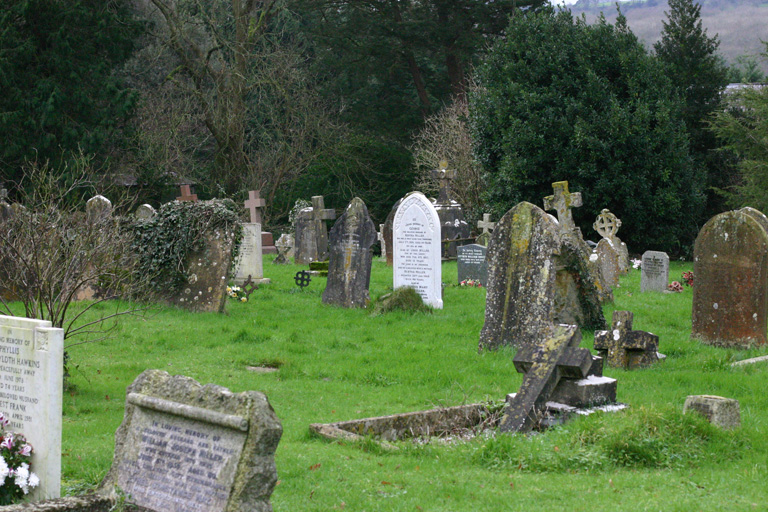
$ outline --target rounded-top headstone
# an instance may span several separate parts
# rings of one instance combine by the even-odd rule
[[[106,219],[111,215],[112,209],[112,204],[110,200],[101,195],[96,195],[87,201],[86,206],[86,213],[89,222],[94,222]]]
[[[142,204],[136,209],[135,214],[135,218],[142,220],[148,220],[152,218],[156,215],[156,211],[151,205],[147,204]]]

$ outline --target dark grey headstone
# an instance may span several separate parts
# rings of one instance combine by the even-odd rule
[[[486,260],[487,248],[477,243],[458,247],[457,252],[458,279],[459,285],[462,281],[469,280],[478,281],[485,287],[487,283],[488,268]]]
[[[314,222],[312,218],[312,208],[304,208],[297,215],[295,226],[295,237],[294,253],[295,263],[305,265],[318,260],[318,255],[317,240],[314,230]]]
[[[369,301],[369,290],[372,256],[371,248],[377,239],[375,225],[370,218],[366,205],[362,200],[356,197],[351,202],[343,214],[330,231],[328,282],[322,296],[323,303],[349,307],[366,307]]]
[[[666,357],[658,353],[659,337],[649,332],[637,330],[632,330],[633,313],[629,311],[620,311],[616,310],[613,313],[611,330],[603,331],[596,331],[594,337],[594,347],[608,366],[629,369],[633,369],[650,365]]]

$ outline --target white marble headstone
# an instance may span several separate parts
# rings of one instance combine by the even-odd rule
[[[234,280],[236,284],[241,285],[251,276],[251,281],[257,284],[271,282],[263,277],[263,262],[262,249],[261,224],[255,223],[243,223],[243,237],[240,245]]]
[[[441,271],[441,226],[437,212],[431,202],[421,192],[414,192],[404,198],[395,215],[393,228],[394,288],[406,286],[414,288],[428,305],[439,309],[443,307],[442,294]]]
[[[7,430],[23,434],[34,450],[31,459],[30,469],[40,478],[39,486],[30,493],[33,501],[60,497],[63,363],[63,329],[51,327],[50,321],[38,320],[0,315],[0,410],[10,421]]]

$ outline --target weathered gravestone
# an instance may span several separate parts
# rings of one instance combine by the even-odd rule
[[[458,283],[460,284],[464,281],[470,280],[478,282],[483,286],[487,286],[488,268],[486,260],[487,247],[477,244],[471,244],[458,247],[457,251]]]
[[[323,303],[349,307],[366,307],[370,300],[369,291],[372,257],[371,247],[376,241],[375,225],[370,218],[366,205],[362,200],[356,197],[351,202],[330,231],[330,252],[327,285],[322,295]]]
[[[110,200],[101,195],[96,195],[87,201],[86,206],[86,216],[89,223],[95,223],[104,221],[111,217],[112,211],[112,204]]]
[[[462,205],[452,198],[450,185],[456,175],[456,171],[447,169],[447,161],[441,161],[439,169],[431,171],[439,183],[439,196],[433,203],[439,217],[441,226],[442,258],[453,259],[457,257],[457,247],[465,242],[448,242],[449,240],[466,239],[470,237],[470,228],[464,217]]]
[[[692,337],[708,344],[723,346],[745,347],[766,344],[768,294],[768,220],[758,211],[751,208],[722,213],[709,220],[702,228],[697,237],[694,248],[694,272],[696,283],[693,289]]]
[[[210,384],[203,386],[189,377],[173,376],[158,370],[145,370],[128,388],[123,422],[116,432],[113,465],[100,486],[100,493],[112,494],[118,487],[132,503],[154,512],[178,512],[271,511],[270,496],[277,482],[274,454],[282,433],[282,427],[265,395],[255,391],[233,393],[225,388]]]
[[[393,222],[393,232],[394,288],[407,286],[416,290],[426,304],[439,309],[443,307],[442,294],[441,269],[440,220],[434,207],[426,197],[419,192],[412,192],[403,199],[398,209]]]
[[[479,348],[494,350],[504,345],[520,347],[536,344],[554,325],[567,322],[577,316],[577,324],[587,328],[604,328],[605,324],[594,283],[590,281],[590,271],[581,252],[575,252],[573,243],[565,243],[555,220],[541,209],[530,203],[522,202],[506,213],[496,225],[487,253],[488,277],[485,322],[480,335]],[[558,292],[560,273],[569,273],[569,279],[562,281],[575,284],[565,292]]]
[[[383,240],[382,254],[386,256],[386,262],[388,266],[393,266],[393,224],[395,215],[404,198],[400,198],[395,204],[388,215],[381,229]]]
[[[290,264],[290,259],[293,258],[293,252],[294,244],[293,235],[286,233],[282,233],[276,243],[277,255],[273,261],[273,264]]]
[[[495,227],[496,223],[490,221],[490,214],[484,213],[483,215],[483,219],[477,223],[477,227],[482,229],[482,233],[478,235],[476,239],[476,243],[487,247],[490,241],[491,233]]]
[[[598,358],[593,358],[588,349],[579,347],[581,335],[577,325],[557,325],[547,332],[537,345],[520,347],[513,360],[517,371],[525,374],[519,391],[513,395],[509,395],[499,427],[500,432],[526,432],[539,427],[548,401],[554,400],[575,406],[614,403],[616,396],[616,380],[602,377],[602,365]],[[566,380],[571,382],[565,390],[562,385]],[[586,379],[591,375],[597,376],[590,381]]]
[[[612,289],[618,286],[619,282],[620,269],[619,256],[615,250],[611,247],[610,242],[606,239],[602,239],[594,250],[592,258],[596,259],[597,267],[600,273],[601,281],[603,285]]]
[[[205,234],[195,250],[188,255],[184,266],[187,271],[188,278],[186,283],[176,297],[171,298],[171,303],[192,311],[201,312],[224,312],[227,297],[226,288],[230,267],[234,242],[234,233],[221,229],[216,229]]]
[[[379,231],[377,234],[377,239],[380,245],[381,252],[381,256],[386,258],[386,241],[383,232],[384,228],[384,224],[380,224],[379,227]]]
[[[691,411],[698,413],[705,417],[709,422],[723,429],[732,429],[740,427],[740,405],[738,400],[712,395],[691,395],[686,397],[686,400],[684,404],[683,413],[687,413]]]
[[[134,214],[137,219],[144,220],[148,220],[153,218],[157,213],[155,209],[151,205],[147,204],[141,204],[136,210]]]
[[[601,236],[601,240],[597,247],[600,247],[600,243],[607,247],[605,249],[609,248],[616,253],[619,273],[624,274],[629,271],[629,256],[627,246],[617,235],[618,231],[621,226],[621,220],[607,209],[603,209],[593,224],[595,231]]]
[[[642,265],[640,273],[640,292],[665,292],[669,283],[669,257],[666,252],[650,251],[645,251],[643,254]]]
[[[328,236],[325,221],[336,219],[334,209],[325,209],[323,196],[312,196],[313,206],[301,210],[297,216],[295,239],[295,264],[308,264],[313,261],[322,261],[328,258]]]
[[[608,366],[627,369],[633,369],[650,365],[667,357],[658,352],[659,337],[649,332],[637,330],[632,330],[633,313],[629,311],[614,311],[612,319],[612,330],[596,331],[594,337],[594,347]]]
[[[7,428],[11,431],[23,434],[34,450],[31,459],[31,468],[40,478],[39,486],[32,491],[31,497],[33,501],[60,497],[63,363],[63,329],[51,328],[51,322],[47,321],[5,316],[0,317],[0,411],[11,422]]]
[[[264,200],[258,197],[258,191],[249,191],[250,197],[244,204],[249,211],[250,223],[242,223],[243,237],[240,244],[235,268],[234,283],[240,286],[248,280],[257,285],[269,283],[270,279],[263,277],[262,237],[261,216],[258,208],[264,205]]]

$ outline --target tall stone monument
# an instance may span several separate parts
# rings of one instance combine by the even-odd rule
[[[370,300],[369,289],[372,260],[371,246],[376,242],[376,231],[365,204],[361,199],[355,197],[330,231],[330,250],[327,285],[322,296],[323,303],[349,307],[366,307]]]
[[[456,171],[448,169],[446,161],[441,161],[439,169],[432,171],[433,176],[439,181],[439,194],[437,200],[433,203],[440,219],[441,226],[442,254],[443,258],[453,259],[457,258],[457,246],[465,242],[444,242],[448,240],[465,239],[470,238],[470,225],[465,221],[462,205],[453,199],[451,195],[451,182],[455,179]]]
[[[766,343],[768,293],[768,219],[756,209],[744,209],[726,212],[711,218],[700,230],[694,246],[694,273],[696,281],[693,291],[692,337],[704,343],[721,346],[745,348]]]
[[[259,191],[249,191],[249,199],[245,201],[244,206],[249,210],[250,222],[242,224],[243,230],[243,238],[240,244],[237,260],[234,281],[237,285],[243,285],[249,278],[254,285],[269,283],[270,279],[263,277],[262,233],[260,208],[266,204],[259,196]]]
[[[442,297],[440,220],[434,206],[421,192],[412,192],[403,199],[394,218],[393,231],[394,288],[406,286],[414,288],[428,305],[441,310],[443,304]]]
[[[332,220],[336,218],[334,210],[325,208],[323,196],[312,196],[312,207],[302,209],[297,217],[294,249],[296,264],[308,264],[314,261],[325,261],[328,256],[328,235],[325,220]]]

